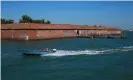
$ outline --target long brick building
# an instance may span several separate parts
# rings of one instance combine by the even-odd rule
[[[31,40],[48,39],[59,38],[76,37],[89,37],[93,36],[96,37],[105,36],[113,34],[121,34],[121,31],[119,29],[110,27],[102,27],[86,26],[77,25],[63,24],[43,24],[27,23],[23,23],[19,24],[2,24],[1,27],[1,39],[19,40]]]

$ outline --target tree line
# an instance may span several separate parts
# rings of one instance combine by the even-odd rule
[[[19,19],[19,23],[38,23],[47,24],[51,24],[51,21],[47,20],[46,21],[43,19],[33,19],[29,16],[28,15],[24,15],[20,18],[22,19]],[[1,24],[13,24],[14,22],[14,20],[10,19],[6,20],[8,19],[1,18]]]

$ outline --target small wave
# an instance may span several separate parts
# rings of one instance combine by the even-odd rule
[[[104,52],[102,51],[94,51],[90,50],[78,51],[80,50],[76,51],[72,51],[62,50],[58,50],[58,51],[54,53],[42,55],[45,56],[63,56],[76,55],[86,54],[90,55],[101,54]]]
[[[133,46],[125,46],[121,48],[129,49],[133,49]]]
[[[77,55],[81,55],[85,54],[86,55],[90,55],[103,54],[107,54],[115,52],[120,52],[133,50],[133,46],[123,46],[125,47],[121,47],[113,49],[109,49],[99,50],[101,49],[97,50],[79,50],[75,51],[61,50],[57,50],[57,52],[43,55],[41,56],[64,56]]]

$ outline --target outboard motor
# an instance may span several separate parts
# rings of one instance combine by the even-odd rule
[[[56,52],[56,49],[51,50],[54,52]]]

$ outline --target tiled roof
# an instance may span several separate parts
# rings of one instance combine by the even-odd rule
[[[118,30],[120,29],[109,27],[101,27],[87,26],[76,25],[66,24],[42,24],[28,23],[22,23],[18,24],[1,24],[1,29],[105,29],[114,30]]]

